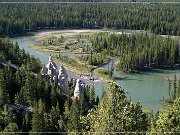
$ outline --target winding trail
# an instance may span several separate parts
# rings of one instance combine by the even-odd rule
[[[10,63],[9,63],[6,61],[0,61],[0,64],[4,66],[8,66],[9,65],[11,67],[16,69],[17,71],[19,68],[20,67],[14,64]]]

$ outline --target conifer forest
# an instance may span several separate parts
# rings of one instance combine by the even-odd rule
[[[49,134],[75,134],[82,135],[91,134],[95,135],[114,134],[127,134],[160,135],[167,134],[178,135],[180,132],[180,0],[156,0],[152,1],[146,0],[39,0],[0,0],[0,134],[40,134],[44,135]],[[155,101],[149,97],[146,101],[146,96],[156,97],[157,94],[160,97]],[[152,81],[147,79],[152,77]]]

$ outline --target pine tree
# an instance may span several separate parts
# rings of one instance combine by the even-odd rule
[[[51,102],[52,104],[50,105],[55,106],[56,106],[57,100],[57,91],[55,90],[57,90],[54,82],[52,82],[51,85],[51,94],[50,92],[51,98]]]
[[[180,107],[179,102],[180,104],[180,99],[178,98],[177,98],[172,105],[167,107],[163,110],[161,110],[157,116],[156,120],[154,124],[154,128],[152,129],[150,129],[156,132],[162,133],[166,133],[173,132],[173,134],[178,134],[178,133],[180,130],[180,116],[179,118],[180,111]]]
[[[26,97],[28,101],[26,102],[30,103],[34,103],[33,102],[35,98],[35,92],[33,88],[33,81],[31,76],[30,73],[27,73],[24,86],[23,85],[21,92],[23,90],[25,95],[26,92],[26,96],[28,97]]]
[[[99,97],[97,95],[96,100],[96,105],[98,105],[99,101]]]
[[[9,94],[6,88],[4,77],[3,72],[4,71],[0,70],[0,104],[6,104],[10,102],[10,99]]]
[[[87,117],[82,117],[82,122],[88,127],[84,129],[86,130],[99,133],[108,132],[122,132],[129,131],[133,132],[140,131],[146,131],[148,126],[148,122],[146,114],[142,112],[142,109],[140,104],[139,103],[135,104],[129,103],[126,99],[125,93],[121,87],[114,83],[111,83],[109,89],[109,97],[108,97],[104,94],[101,99],[96,110],[93,110],[88,113]]]
[[[92,87],[90,89],[90,99],[89,100],[91,104],[94,104],[95,102],[95,89],[93,84]]]
[[[62,127],[59,127],[59,121],[63,120],[62,119],[62,116],[61,116],[59,108],[59,104],[57,103],[56,107],[52,106],[52,108],[50,112],[50,118],[49,129],[53,132],[58,132],[56,131],[61,130]]]
[[[108,132],[109,130],[109,105],[108,100],[106,96],[103,96],[99,103],[97,110],[98,111],[92,112],[93,113],[89,115],[91,121],[90,125],[93,126],[90,128],[92,128],[91,130],[95,132],[100,132],[98,133],[104,132]],[[90,116],[91,115],[93,116]]]
[[[116,84],[114,83],[112,83],[109,88],[110,93],[109,98],[109,112],[110,117],[109,120],[110,118],[109,127],[110,129],[108,130],[115,132],[120,132],[125,131],[124,118],[123,120],[124,112],[124,107],[126,107],[127,103],[124,91]],[[113,126],[114,124],[118,126]]]
[[[17,87],[17,91],[19,92],[21,87],[22,80],[21,79],[20,71],[18,69],[15,74],[15,78]]]
[[[173,99],[176,99],[177,95],[177,78],[175,74],[174,77],[174,88]]]
[[[32,132],[45,132],[47,131],[45,124],[45,119],[44,115],[45,111],[45,106],[43,102],[41,101],[43,100],[39,100],[38,103],[34,103],[33,111],[32,120]],[[40,134],[42,133],[38,133]]]
[[[172,97],[172,92],[171,88],[172,86],[171,81],[168,76],[168,92],[170,100]]]
[[[114,68],[114,61],[112,60],[111,66],[109,72],[109,77],[112,77],[113,76]]]
[[[19,132],[18,127],[16,123],[9,123],[7,127],[5,127],[5,129],[3,131],[4,134],[8,133],[8,134],[12,135],[10,134],[15,135],[13,134],[17,135],[19,134],[15,132]]]
[[[75,99],[72,103],[70,111],[69,120],[67,124],[68,128],[68,131],[71,132],[76,132],[80,131],[80,126],[81,128],[80,121],[80,113],[78,103],[77,99],[76,101]]]
[[[178,83],[177,96],[179,99],[180,97],[180,78],[178,82]]]
[[[64,119],[65,125],[64,123],[65,127],[65,130],[68,131],[68,125],[70,118],[70,109],[68,101],[67,100],[64,104]]]
[[[47,83],[46,81],[44,90],[45,96],[43,100],[44,101],[46,106],[49,108],[50,108],[51,104],[51,97],[49,96],[50,94],[50,90],[48,82]]]
[[[28,114],[27,113],[23,119],[23,123],[22,132],[28,132],[31,128],[31,118],[32,120],[31,115]]]

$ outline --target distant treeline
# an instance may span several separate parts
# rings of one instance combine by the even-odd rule
[[[51,29],[74,28],[111,28],[118,29],[149,30],[154,33],[158,34],[175,35],[180,35],[180,4],[119,4],[99,4],[95,3],[89,4],[83,3],[85,4],[46,4],[26,4],[14,4],[0,4],[0,35],[3,36],[9,35],[22,34],[26,32],[41,29]]]

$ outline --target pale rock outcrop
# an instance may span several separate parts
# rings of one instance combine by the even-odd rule
[[[84,98],[84,94],[85,86],[83,82],[80,81],[82,80],[77,79],[75,88],[74,93],[74,98],[80,98],[80,95],[83,99]]]
[[[68,87],[68,76],[66,72],[66,71],[63,66],[61,66],[59,72],[57,67],[56,65],[53,61],[51,54],[49,57],[49,61],[47,65],[42,67],[41,72],[42,75],[44,75],[48,76],[53,79],[56,84],[59,85],[63,92],[63,93],[67,93]]]
[[[46,75],[48,71],[48,68],[45,66],[43,66],[41,70],[41,74],[44,75]]]
[[[64,94],[67,94],[68,88],[68,76],[64,67],[62,66],[60,66],[59,72],[58,69],[55,63],[54,63],[52,58],[50,54],[49,59],[49,63],[45,66],[43,66],[41,70],[41,74],[50,77],[48,78],[52,78],[56,84],[60,86],[61,89]],[[84,99],[85,84],[81,81],[82,80],[77,79],[75,88],[74,93],[74,97],[73,95],[72,99],[77,99],[75,98],[79,99],[80,97],[80,96]]]
[[[59,71],[58,80],[58,84],[65,94],[67,92],[68,88],[68,76],[66,72],[66,71],[63,66],[61,66]]]
[[[57,75],[57,70],[58,72],[56,64],[54,63],[51,55],[49,57],[49,62],[46,66],[48,70],[47,72],[47,76],[48,75],[51,77],[53,77]]]

